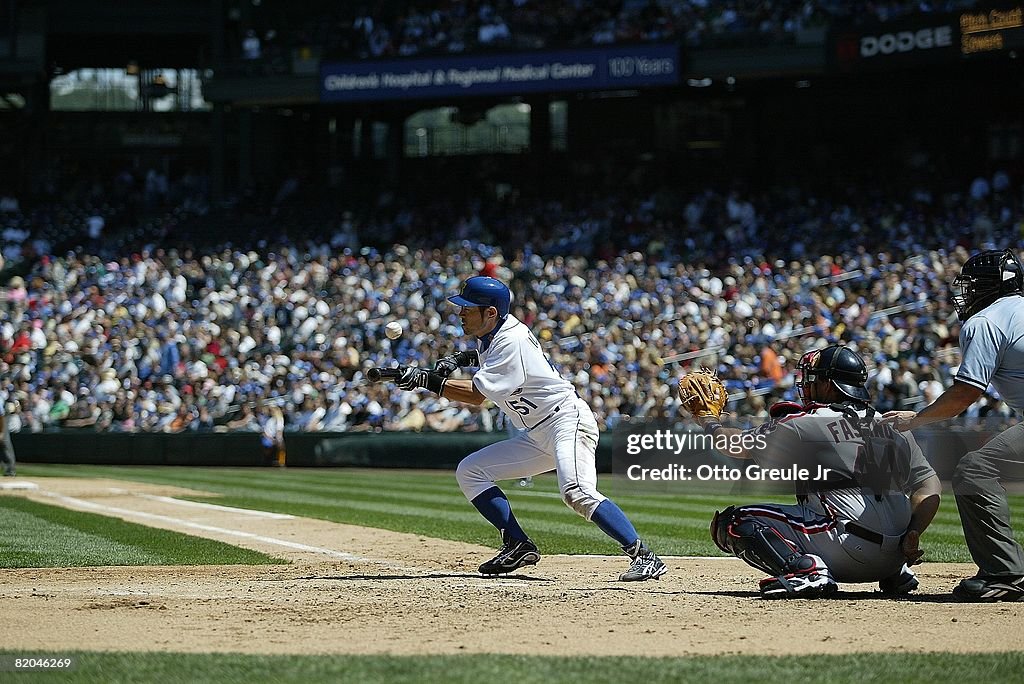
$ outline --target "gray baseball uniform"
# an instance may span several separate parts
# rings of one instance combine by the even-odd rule
[[[4,476],[15,476],[15,454],[8,427],[5,408],[6,400],[6,396],[0,398],[0,428],[2,428],[2,434],[0,438],[3,442],[3,448],[0,448],[0,461],[2,461],[3,471]]]
[[[953,476],[953,487],[968,547],[983,576],[1024,576],[1024,550],[1014,538],[1006,493],[1000,480],[1024,480],[1024,423],[1019,423],[999,434],[979,449],[968,453],[959,461]],[[962,362],[955,379],[983,390],[992,385],[1007,404],[1018,411],[1024,408],[1024,296],[1010,295],[999,299],[965,321],[960,334]]]
[[[799,495],[797,505],[759,504],[741,506],[736,509],[735,518],[755,518],[805,553],[820,557],[836,581],[859,582],[879,581],[899,572],[906,560],[899,543],[909,524],[912,512],[908,495],[935,474],[912,435],[900,433],[874,419],[873,435],[900,444],[892,470],[894,488],[878,493],[858,484],[863,478],[864,438],[843,414],[829,406],[810,404],[805,411],[763,424],[753,431],[767,436],[767,449],[754,452],[754,461],[765,467],[786,467],[797,461],[829,469],[828,484],[813,485]],[[857,414],[864,418],[865,410],[860,409]]]

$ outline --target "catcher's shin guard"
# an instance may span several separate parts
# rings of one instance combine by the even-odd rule
[[[728,554],[735,555],[729,537],[728,528],[732,521],[736,508],[732,505],[721,511],[716,511],[713,517],[710,527],[710,534],[714,542],[719,549]]]
[[[784,575],[796,572],[805,572],[814,568],[815,562],[794,543],[787,540],[775,530],[754,518],[746,518],[734,507],[730,507],[721,512],[716,512],[711,527],[712,538],[719,548],[738,557],[754,567],[774,576]]]

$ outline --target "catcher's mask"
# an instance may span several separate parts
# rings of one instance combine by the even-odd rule
[[[984,251],[970,258],[963,266],[960,273],[953,281],[952,287],[960,291],[950,299],[961,321],[965,321],[1003,296],[1024,293],[1024,269],[1011,249]]]
[[[807,353],[799,360],[796,387],[802,399],[807,402],[806,387],[818,380],[828,380],[834,388],[847,398],[866,403],[870,401],[870,396],[865,386],[867,379],[867,369],[859,355],[843,345],[835,344],[821,349],[817,349]]]

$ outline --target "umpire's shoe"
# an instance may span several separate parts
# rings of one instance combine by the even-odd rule
[[[667,572],[667,567],[654,552],[649,549],[640,539],[622,550],[631,558],[630,568],[619,576],[619,581],[645,581],[649,579],[658,579]]]
[[[494,575],[510,573],[523,566],[534,565],[540,560],[540,555],[536,546],[532,541],[511,538],[503,529],[502,534],[503,544],[496,556],[479,567],[479,573],[486,575]]]
[[[999,601],[1014,602],[1024,600],[1024,576],[987,577],[977,576],[962,581],[953,591],[954,597],[961,601],[968,602],[995,602]]]

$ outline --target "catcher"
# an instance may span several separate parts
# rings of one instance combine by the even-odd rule
[[[909,567],[921,561],[920,538],[938,510],[941,483],[912,437],[881,423],[869,403],[866,366],[858,355],[844,346],[834,345],[805,354],[799,362],[797,388],[804,403],[782,402],[771,407],[771,420],[748,432],[765,435],[766,449],[745,451],[737,457],[751,459],[761,467],[808,466],[809,472],[820,472],[816,466],[829,469],[827,480],[797,482],[797,505],[762,504],[731,506],[715,514],[709,529],[716,546],[770,575],[759,583],[763,598],[818,598],[836,593],[839,582],[878,582],[883,593],[900,596],[916,589],[919,581]],[[713,374],[699,371],[679,380],[680,399],[709,434],[741,434],[740,430],[723,427],[720,418],[726,402],[726,389]]]

